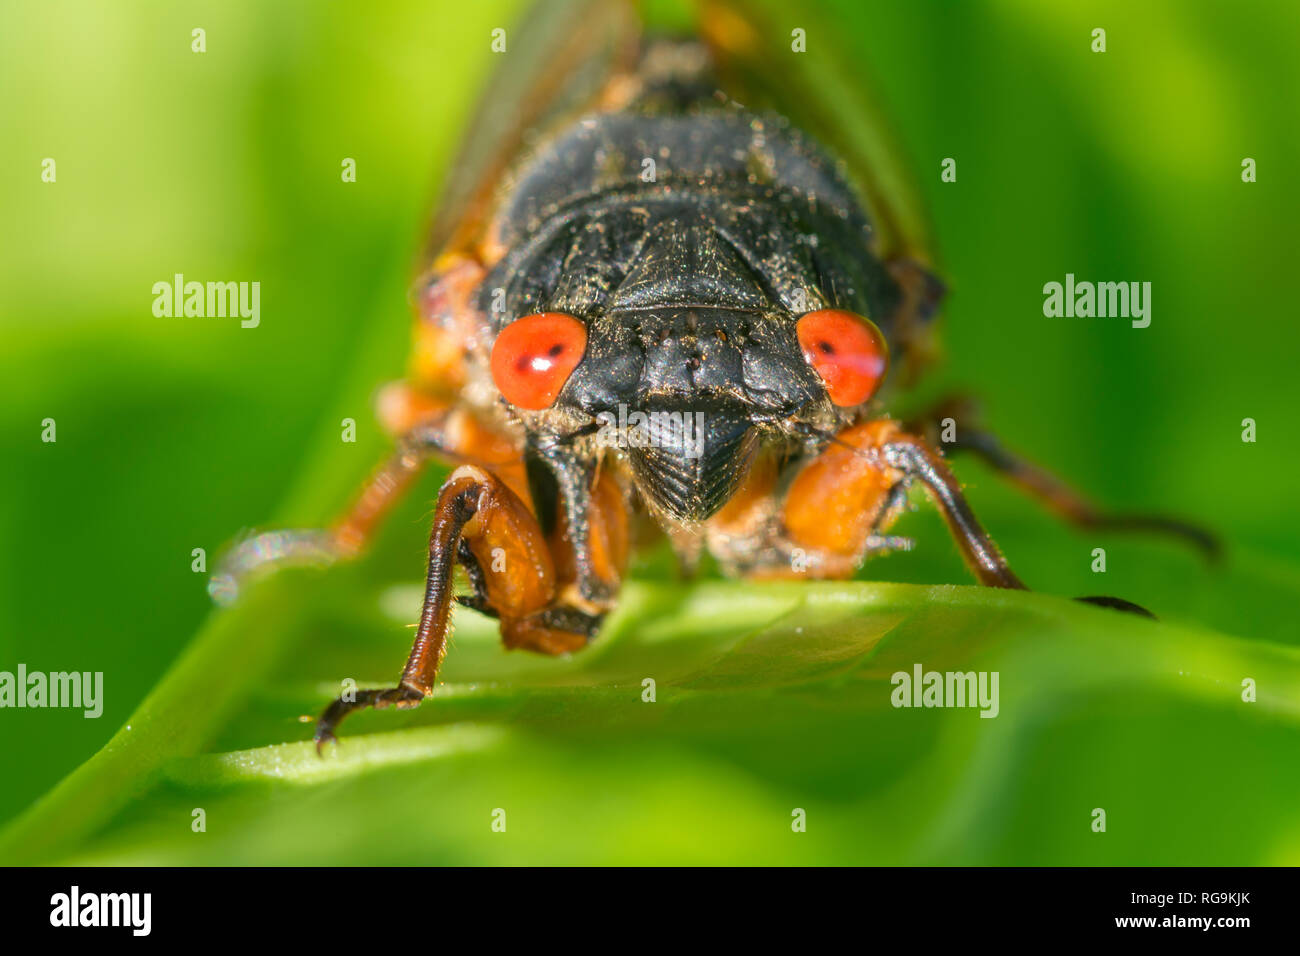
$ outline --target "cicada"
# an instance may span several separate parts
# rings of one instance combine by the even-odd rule
[[[950,404],[902,422],[887,413],[926,365],[943,287],[931,268],[922,216],[902,168],[875,133],[846,135],[839,120],[850,108],[860,124],[870,103],[819,100],[820,84],[788,42],[789,32],[725,1],[700,5],[695,36],[666,38],[644,29],[633,7],[603,2],[543,2],[508,35],[507,65],[482,97],[479,125],[454,165],[414,290],[414,351],[407,379],[380,392],[379,415],[397,447],[333,529],[262,534],[233,550],[217,586],[227,591],[260,566],[357,555],[387,512],[431,459],[455,465],[438,494],[429,541],[426,586],[414,645],[395,687],[358,691],[327,706],[315,729],[318,748],[356,708],[414,707],[432,693],[457,602],[498,619],[504,647],[559,655],[586,647],[616,603],[632,550],[651,532],[664,535],[688,569],[707,550],[730,576],[846,578],[871,558],[910,543],[888,533],[918,486],[939,510],[974,578],[990,588],[1025,587],[973,513],[942,451],[972,450],[1077,523],[1170,529],[1211,547],[1202,533],[1171,520],[1103,516],[1060,483],[1009,453],[965,414],[956,440],[938,442],[935,424],[955,414]],[[457,594],[455,567],[463,567],[469,593]]]

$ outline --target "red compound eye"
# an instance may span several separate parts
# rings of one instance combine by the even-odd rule
[[[505,327],[495,341],[491,356],[491,375],[497,387],[508,402],[521,408],[535,410],[549,408],[582,358],[586,347],[586,329],[582,322],[567,314],[547,312],[524,317]]]
[[[882,333],[870,320],[847,311],[829,309],[808,313],[797,321],[797,335],[805,359],[818,373],[826,385],[830,399],[836,406],[849,407],[863,403],[873,395],[885,377],[888,365],[888,348]]]

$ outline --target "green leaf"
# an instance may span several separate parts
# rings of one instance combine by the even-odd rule
[[[235,609],[215,614],[203,635],[109,745],[3,834],[5,861],[112,864],[853,862],[898,863],[1295,863],[1300,812],[1294,800],[1300,768],[1276,757],[1300,743],[1300,650],[1150,621],[1039,594],[895,584],[635,584],[600,638],[586,652],[555,660],[501,651],[491,622],[463,609],[436,696],[415,711],[368,713],[352,719],[340,746],[318,757],[296,715],[316,713],[345,675],[380,684],[400,664],[404,647],[389,618],[415,612],[418,587],[372,587],[352,568],[272,579]],[[998,672],[998,714],[982,719],[979,709],[894,707],[892,675],[918,665],[929,671]],[[1092,832],[1093,809],[1106,810],[1107,832]],[[205,811],[206,832],[190,830],[194,808]],[[791,831],[795,809],[806,811],[807,832]],[[491,828],[497,810],[505,811],[506,832]],[[1256,685],[1256,700],[1242,700],[1247,677]],[[654,702],[643,700],[647,677],[655,682]],[[238,746],[208,752],[207,739]]]

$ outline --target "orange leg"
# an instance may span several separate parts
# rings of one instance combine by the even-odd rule
[[[941,457],[925,441],[904,431],[895,421],[882,419],[850,427],[836,436],[828,448],[802,468],[790,487],[783,504],[781,517],[789,545],[805,549],[820,558],[825,576],[844,576],[857,566],[874,539],[896,519],[905,489],[918,481],[938,507],[970,570],[982,585],[1005,588],[1024,588],[971,510],[958,483]]]
[[[555,654],[576,650],[588,643],[609,605],[594,604],[577,593],[573,541],[560,529],[548,540],[527,504],[500,477],[472,465],[456,469],[439,492],[431,533],[425,597],[415,641],[396,687],[362,691],[334,701],[321,716],[315,734],[318,750],[334,737],[336,726],[353,710],[370,707],[413,707],[432,693],[450,630],[454,566],[458,558],[465,565],[476,595],[466,602],[499,618],[505,647]],[[621,581],[628,555],[626,511],[614,480],[604,475],[591,490],[586,522],[590,530],[589,551],[602,582],[613,592]]]
[[[527,482],[520,453],[510,439],[481,424],[466,410],[449,406],[398,382],[381,392],[378,412],[386,425],[400,434],[397,450],[372,474],[348,510],[330,528],[279,530],[261,533],[241,541],[224,556],[208,587],[211,595],[218,603],[231,603],[248,580],[267,571],[294,566],[322,566],[359,555],[382,522],[419,477],[431,456],[472,463],[495,470],[513,489],[527,500]]]

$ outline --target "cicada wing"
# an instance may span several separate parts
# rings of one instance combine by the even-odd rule
[[[613,77],[634,67],[639,40],[639,20],[631,3],[624,0],[537,0],[517,24],[506,32],[506,51],[497,55],[502,62],[479,98],[472,125],[447,173],[431,225],[419,271],[423,276],[441,254],[472,251],[482,239],[495,197],[513,164],[525,153],[532,138],[562,116],[581,110],[599,98]]]
[[[817,54],[795,51],[785,0],[697,0],[700,34],[711,49],[718,77],[728,95],[748,108],[776,112],[813,137],[845,164],[847,175],[862,197],[875,230],[875,251],[898,280],[904,299],[894,320],[896,340],[890,344],[896,360],[901,360],[903,383],[914,382],[939,353],[930,323],[946,289],[933,270],[934,253],[928,221],[916,183],[883,111],[862,78],[863,63],[835,47],[833,29],[819,29]],[[801,11],[800,20],[807,20],[813,11]]]
[[[816,54],[793,51],[788,4],[785,0],[698,0],[699,31],[712,51],[724,91],[748,108],[780,113],[845,162],[850,179],[862,194],[879,235],[881,256],[929,261],[930,243],[928,223],[914,181],[882,111],[861,78],[863,63],[835,48],[832,24],[818,24]],[[800,23],[816,12],[800,10]]]

